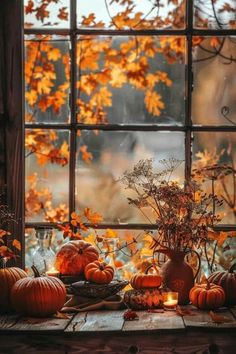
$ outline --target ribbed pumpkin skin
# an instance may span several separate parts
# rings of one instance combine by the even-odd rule
[[[54,277],[48,277],[38,277],[34,278],[28,277],[17,281],[14,285],[11,292],[11,299],[12,305],[15,311],[22,314],[26,315],[39,317],[43,317],[54,314],[61,309],[65,302],[66,298],[66,289],[64,285],[58,278]]]
[[[205,310],[212,309],[216,309],[224,305],[225,299],[225,294],[223,288],[219,286],[212,283],[208,283],[210,284],[197,284],[190,290],[189,297],[192,304],[200,309]]]
[[[99,258],[99,254],[95,247],[89,243],[82,240],[74,240],[76,241],[71,241],[61,247],[61,248],[57,254],[56,259],[55,266],[58,271],[63,275],[79,275],[83,273],[86,265],[96,260]]]
[[[236,305],[236,273],[229,271],[225,272],[219,271],[210,275],[209,279],[208,277],[209,282],[216,284],[220,286],[224,289],[226,297],[225,301],[225,305],[231,306],[232,305]]]
[[[0,269],[0,312],[10,311],[11,307],[10,298],[10,293],[13,286],[18,280],[27,277],[27,273],[23,270],[19,268],[15,267],[9,267],[11,268],[6,268]]]
[[[156,274],[136,274],[131,278],[130,282],[131,286],[135,289],[153,288],[157,288],[161,285],[162,279],[162,278],[160,275]]]
[[[85,276],[88,281],[91,281],[100,284],[107,284],[111,282],[113,278],[114,274],[114,269],[110,266],[102,262],[96,261],[94,261],[86,266],[84,272]]]

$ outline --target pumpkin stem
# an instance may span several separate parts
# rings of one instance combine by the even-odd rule
[[[79,254],[83,254],[83,249],[81,247],[78,252]]]
[[[210,283],[208,279],[206,279],[206,290],[210,290],[210,287],[211,289]]]
[[[229,273],[233,273],[236,268],[236,263],[235,263],[230,267],[229,272]]]
[[[33,264],[31,268],[33,271],[35,279],[36,277],[40,277],[40,274],[37,268],[36,268]]]

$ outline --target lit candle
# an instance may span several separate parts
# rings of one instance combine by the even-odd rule
[[[169,310],[175,310],[178,303],[178,293],[176,292],[168,292],[163,294],[163,303],[164,309]]]
[[[53,267],[54,268],[52,268],[47,271],[46,272],[46,276],[50,276],[59,277],[60,272]]]

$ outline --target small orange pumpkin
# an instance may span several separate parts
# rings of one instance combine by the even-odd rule
[[[86,265],[96,260],[99,258],[99,254],[97,250],[94,246],[89,243],[82,240],[73,240],[75,241],[70,241],[61,247],[59,251],[56,256],[56,260],[55,265],[56,269],[63,275],[78,275],[83,274]]]
[[[55,313],[61,309],[65,302],[66,298],[66,289],[64,285],[61,280],[55,277],[49,276],[43,276],[41,277],[34,265],[32,268],[34,272],[34,277],[27,277],[23,279],[17,281],[12,288],[11,293],[11,298],[12,306],[16,312],[21,313],[25,315],[42,317],[50,315]]]
[[[98,261],[94,261],[94,262],[88,264],[85,268],[85,269],[84,273],[87,280],[90,281],[100,284],[107,284],[111,282],[114,276],[114,270],[112,266],[106,264],[106,263]]]
[[[143,273],[136,274],[131,278],[130,282],[131,286],[135,289],[155,288],[157,288],[161,285],[162,281],[162,277],[161,277],[157,268],[155,267],[154,267],[155,271],[156,272],[152,274],[148,274],[149,269],[154,266],[150,266],[149,266],[143,275]]]
[[[10,293],[13,286],[18,280],[27,277],[27,273],[23,270],[19,268],[15,267],[11,267],[7,268],[4,268],[0,269],[0,311],[3,312],[8,311],[11,309],[10,298]]]
[[[200,309],[206,310],[209,309],[216,309],[224,305],[225,299],[225,293],[222,287],[214,284],[207,281],[207,283],[205,284],[197,284],[190,290],[189,297],[192,304]]]

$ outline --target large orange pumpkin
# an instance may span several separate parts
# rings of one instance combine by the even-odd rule
[[[79,275],[83,273],[86,265],[96,260],[99,258],[99,254],[96,248],[89,243],[82,240],[74,240],[76,241],[71,241],[62,246],[56,256],[56,260],[55,265],[56,269],[63,275]]]
[[[212,283],[207,282],[206,284],[197,284],[190,290],[189,297],[192,304],[200,309],[206,310],[209,309],[216,309],[224,305],[225,299],[225,294],[223,288],[219,286]]]
[[[8,311],[11,309],[10,298],[10,292],[14,284],[20,279],[27,277],[27,273],[23,270],[19,268],[15,267],[12,267],[8,268],[4,268],[0,269],[0,311],[3,312]]]
[[[103,262],[98,261],[94,261],[94,262],[88,264],[85,268],[84,273],[87,280],[90,281],[100,284],[107,284],[111,282],[113,278],[114,274],[114,268],[110,266]]]
[[[229,269],[230,270],[225,272],[223,271],[219,271],[212,273],[208,279],[209,282],[216,284],[220,286],[224,289],[226,297],[225,301],[225,305],[232,306],[232,305],[236,305],[236,273],[234,273],[234,269],[236,268],[236,264],[235,264]]]
[[[12,306],[16,312],[21,313],[25,315],[42,317],[50,315],[55,313],[61,309],[65,302],[66,298],[66,289],[64,285],[61,280],[55,277],[49,276],[40,276],[36,268],[33,266],[32,268],[34,272],[34,277],[28,277],[17,281],[12,288],[11,293],[11,298]]]

